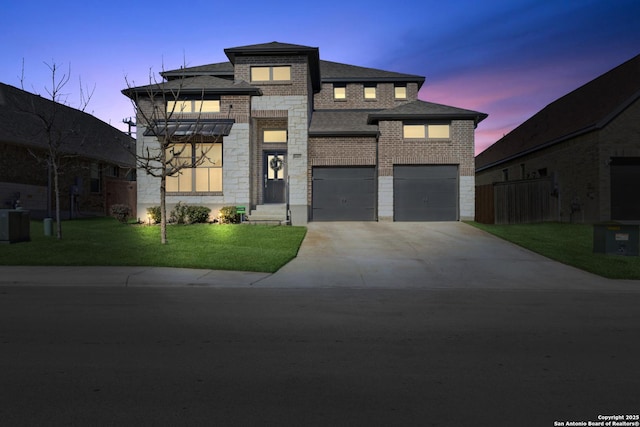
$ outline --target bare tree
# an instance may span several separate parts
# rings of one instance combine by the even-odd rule
[[[195,168],[208,161],[213,144],[222,140],[219,123],[212,123],[203,119],[203,109],[205,98],[205,92],[197,78],[189,78],[183,75],[171,80],[163,79],[159,82],[150,69],[148,86],[136,87],[125,77],[127,88],[122,92],[131,99],[136,114],[137,138],[137,146],[136,161],[137,167],[152,177],[159,178],[160,191],[161,229],[161,243],[166,245],[167,208],[166,204],[167,186],[167,178],[179,176],[187,169]]]
[[[31,149],[28,151],[36,160],[46,166],[48,173],[48,183],[53,178],[53,188],[55,204],[56,235],[57,239],[62,239],[61,209],[60,196],[60,176],[63,172],[63,163],[65,159],[75,156],[69,146],[72,140],[78,145],[78,139],[86,137],[86,135],[77,135],[76,128],[77,124],[68,112],[68,94],[64,92],[71,78],[71,68],[69,64],[67,72],[62,72],[59,65],[53,61],[45,64],[50,72],[51,80],[50,85],[45,85],[44,89],[49,99],[54,102],[44,104],[38,103],[32,98],[29,106],[23,106],[23,112],[30,114],[39,126],[33,131],[37,135],[43,135],[46,145],[43,152]],[[80,100],[76,109],[84,113],[95,91],[95,86],[90,90],[84,89],[80,78]],[[24,91],[24,60],[20,77],[21,87]]]

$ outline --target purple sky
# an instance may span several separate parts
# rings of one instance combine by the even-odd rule
[[[70,64],[72,78],[66,89],[68,105],[79,106],[79,76],[84,85],[97,86],[87,111],[122,130],[127,130],[121,119],[132,116],[134,108],[119,91],[126,87],[125,76],[137,85],[148,84],[150,69],[155,72],[167,69],[226,61],[223,48],[275,41],[319,47],[321,59],[426,76],[419,99],[480,111],[490,116],[478,126],[476,137],[477,154],[552,101],[640,53],[640,0],[486,0],[452,0],[448,1],[414,0],[392,3],[393,7],[369,1],[326,0],[312,3],[275,0],[267,3],[248,0],[239,3],[204,0],[186,2],[148,1],[125,2],[117,0],[99,3],[71,0],[66,2],[36,1],[9,1],[0,6],[2,21],[0,28],[0,81],[19,87],[23,58],[25,89],[45,95],[51,76],[44,62],[61,64],[64,71]]]

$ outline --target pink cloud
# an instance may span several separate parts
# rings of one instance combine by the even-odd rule
[[[574,71],[582,69],[576,62],[569,64],[550,64],[533,67],[521,67],[517,69],[486,70],[475,70],[432,81],[428,79],[419,94],[419,99],[487,113],[489,117],[479,124],[476,134],[476,154],[482,151],[529,118],[550,103],[591,79]]]

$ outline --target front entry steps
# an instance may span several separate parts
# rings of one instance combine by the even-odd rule
[[[247,217],[247,222],[255,224],[268,224],[281,225],[288,224],[286,204],[265,204],[261,205],[257,205],[255,209],[250,211],[249,215]]]

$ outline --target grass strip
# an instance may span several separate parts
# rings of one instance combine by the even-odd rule
[[[618,279],[640,280],[640,257],[634,256],[607,255],[593,252],[593,226],[585,224],[551,223],[498,225],[467,222],[471,225],[544,256],[563,263],[607,278]]]
[[[63,221],[63,240],[58,240],[54,237],[44,235],[43,222],[31,221],[31,241],[0,245],[0,265],[81,266],[153,266],[265,272],[275,272],[296,256],[306,233],[306,227],[203,224],[181,225],[167,225],[167,245],[160,244],[160,227],[156,225],[121,224],[111,217]]]

